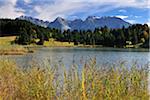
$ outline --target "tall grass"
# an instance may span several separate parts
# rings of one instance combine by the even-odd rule
[[[0,61],[0,99],[9,100],[15,99],[22,100],[106,100],[147,100],[149,99],[148,88],[148,67],[146,66],[140,67],[140,68],[136,66],[139,66],[135,64],[129,69],[122,64],[119,65],[121,66],[98,66],[97,67],[95,59],[90,61],[84,65],[81,71],[82,72],[78,71],[78,66],[74,65],[68,70],[66,70],[64,66],[57,66],[39,67],[41,68],[34,66],[34,65],[30,68],[23,69],[23,68],[17,66],[14,62],[6,60],[2,60],[4,61]],[[59,70],[63,71],[60,74]]]

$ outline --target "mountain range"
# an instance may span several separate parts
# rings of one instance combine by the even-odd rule
[[[25,20],[37,25],[44,27],[47,27],[48,26],[50,22],[48,21],[44,21],[36,18],[25,16],[21,16],[15,19]]]
[[[21,16],[16,19],[31,21],[30,22],[40,26],[46,27],[59,29],[62,30],[69,30],[67,29],[74,30],[94,30],[96,28],[100,28],[106,26],[109,28],[113,29],[122,28],[123,26],[125,27],[129,27],[131,24],[127,22],[120,18],[116,17],[102,17],[90,16],[88,17],[84,20],[80,19],[76,19],[71,21],[60,17],[58,17],[53,21],[52,22],[46,21],[41,20],[36,18],[25,16]]]

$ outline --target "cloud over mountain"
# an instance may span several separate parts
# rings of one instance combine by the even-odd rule
[[[81,18],[85,18],[85,16],[92,15],[98,15],[102,14],[106,16],[109,12],[109,16],[116,15],[121,15],[117,13],[119,9],[120,13],[124,13],[124,16],[128,16],[133,13],[135,15],[133,16],[138,16],[138,11],[142,11],[142,14],[147,14],[150,8],[150,6],[148,0],[78,0],[74,1],[70,0],[0,0],[0,18],[13,18],[17,17],[21,15],[25,15],[34,17],[45,20],[49,20],[51,21],[53,20],[58,16],[65,18],[73,18],[74,16],[78,16]],[[134,13],[132,10],[127,8],[130,8],[139,9]],[[117,12],[113,12],[112,10],[116,10]],[[144,23],[143,19],[142,21],[141,19],[140,21]],[[144,21],[146,19],[145,17]]]

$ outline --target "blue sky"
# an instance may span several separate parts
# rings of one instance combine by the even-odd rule
[[[61,17],[72,20],[72,19],[81,18],[84,20],[87,16],[100,16],[98,17],[105,16],[116,16],[121,18],[131,23],[146,23],[150,24],[150,0],[0,0],[0,18],[11,18],[13,19],[22,15],[29,16],[30,16],[44,20],[53,21],[57,16]]]

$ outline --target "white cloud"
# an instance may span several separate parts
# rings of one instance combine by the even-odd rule
[[[4,2],[10,4],[14,6],[15,5],[16,5],[17,0],[4,0]]]
[[[42,12],[42,8],[40,6],[36,6],[35,5],[34,10],[38,13]]]
[[[150,28],[150,22],[147,22],[147,24]]]
[[[136,20],[125,20],[128,22],[132,24],[136,24],[137,23]]]
[[[148,19],[148,22],[146,22],[150,28],[150,19]]]
[[[118,11],[124,13],[127,12],[126,10],[122,9],[121,9]]]
[[[31,6],[32,6],[31,12],[33,11],[35,14],[34,10],[35,11],[38,13],[36,17],[42,19],[51,21],[55,19],[55,18],[59,16],[61,17],[65,17],[72,16],[76,13],[85,13],[88,15],[93,15],[96,13],[106,12],[113,9],[121,7],[122,8],[127,7],[144,8],[150,8],[150,4],[148,7],[148,0],[141,1],[137,0],[78,0],[74,1],[70,0],[54,0],[53,3],[51,2],[48,3],[48,0],[44,4],[42,3],[46,0],[23,0],[27,5]],[[5,5],[0,6],[0,17],[5,17],[14,18],[21,15],[25,15],[24,14],[25,11],[22,11],[20,8],[19,10],[15,7],[17,0],[6,0],[2,2],[6,2]],[[38,3],[30,5],[29,5],[31,1],[32,2],[38,2]],[[125,10],[121,9],[120,12],[125,12]],[[122,18],[124,18],[123,16]],[[43,4],[40,4],[41,3]]]
[[[143,16],[133,16],[136,18],[141,18]]]
[[[65,2],[67,1],[61,2],[63,1],[57,2],[60,0],[56,0],[54,4],[48,4],[41,6],[35,6],[34,9],[36,11],[39,13],[38,17],[42,19],[50,20],[54,20],[55,18],[59,16],[62,17],[67,17],[65,16],[70,15],[76,12],[79,12],[83,10],[80,10],[84,8],[86,4],[75,2]]]
[[[75,2],[86,2],[98,4],[110,4],[117,5],[123,7],[129,7],[144,8],[150,8],[150,4],[149,6],[150,2],[149,0],[78,0]],[[70,2],[72,1],[70,0],[64,0]]]
[[[124,19],[128,18],[128,16],[120,15],[115,16],[118,17],[122,19]]]
[[[17,0],[5,0],[4,4],[1,6],[0,7],[0,18],[13,18],[13,19],[19,16],[24,14],[22,10],[20,9],[15,8],[15,7]]]
[[[76,13],[85,13],[89,15],[91,15],[95,13],[105,12],[116,8],[123,7],[128,7],[143,8],[147,8],[148,6],[147,7],[148,0],[141,2],[137,0],[110,0],[112,1],[106,0],[78,0],[74,1],[68,0],[55,0],[54,3],[48,3],[44,5],[39,5],[34,7],[34,10],[38,12],[40,14],[36,17],[43,19],[50,20],[50,21],[55,19],[55,18],[59,16],[62,17],[66,17],[70,15],[72,15]],[[125,18],[128,16],[121,16],[119,17]],[[126,11],[122,9],[121,12],[125,12]]]
[[[31,0],[24,0],[24,2],[28,4],[29,2],[30,4]]]

